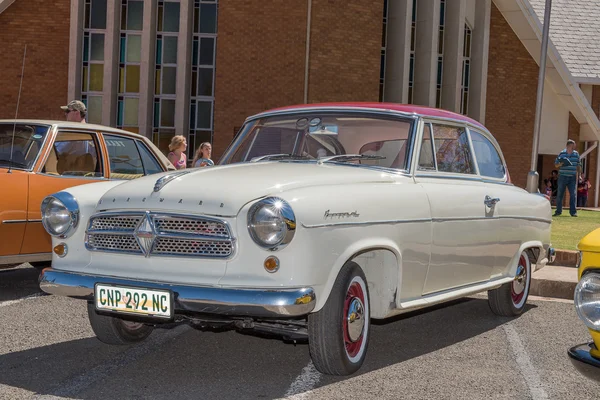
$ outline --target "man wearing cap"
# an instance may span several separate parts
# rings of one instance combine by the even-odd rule
[[[86,123],[87,108],[84,103],[78,100],[73,100],[65,106],[61,106],[61,108],[65,113],[67,121],[73,122],[77,122]]]
[[[565,189],[568,188],[570,196],[569,202],[570,214],[573,217],[577,217],[576,202],[576,196],[577,174],[581,172],[581,166],[579,153],[575,150],[576,142],[570,139],[567,142],[566,148],[561,151],[555,161],[555,167],[559,170],[557,195],[555,216],[561,215]]]
[[[87,108],[84,103],[78,100],[72,100],[65,106],[60,107],[65,113],[66,120],[70,122],[86,123]],[[80,155],[89,153],[89,145],[87,142],[77,141],[68,141],[64,142],[55,142],[56,149],[61,153],[64,153]]]

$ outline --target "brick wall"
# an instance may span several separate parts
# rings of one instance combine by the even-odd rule
[[[309,89],[308,94],[309,103],[336,101],[379,101],[379,87],[383,8],[383,0],[312,0],[312,10]]]
[[[267,2],[259,0],[224,0],[219,2],[218,38],[216,60],[213,158],[217,160],[233,138],[235,127],[240,127],[247,116],[271,108],[303,102],[307,5],[306,1],[273,0]]]
[[[537,64],[529,54],[493,2],[492,5],[490,27],[490,35],[486,105],[486,126],[499,142],[506,159],[511,178],[514,184],[524,188],[530,167],[535,113],[537,82],[539,68]]]
[[[18,118],[64,119],[64,115],[58,107],[67,103],[69,45],[69,28],[70,0],[17,0],[0,14],[0,44],[1,48],[0,67],[0,118],[14,118],[18,96],[24,47],[27,43],[27,49]]]
[[[221,0],[219,4],[218,39],[216,62],[214,133],[213,154],[217,160],[233,138],[235,128],[240,127],[247,116],[271,108],[304,103],[307,8],[307,1],[276,0],[267,2],[256,0]],[[328,101],[377,101],[379,92],[379,77],[383,6],[383,0],[367,2],[360,0],[312,0],[308,103]]]

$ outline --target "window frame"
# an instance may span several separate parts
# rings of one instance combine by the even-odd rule
[[[508,170],[504,156],[497,141],[493,137],[490,133],[486,131],[476,127],[468,126],[469,135],[469,139],[473,150],[474,159],[479,171],[479,167],[474,147],[472,143],[471,130],[479,134],[485,138],[493,147],[496,151],[502,163],[504,170],[504,174],[502,178],[497,178],[483,175],[479,174],[483,180],[504,183],[506,183],[508,179]]]
[[[129,136],[111,132],[103,132],[102,135],[107,154],[107,163],[109,172],[108,177],[111,180],[126,180],[128,179],[114,178],[112,177],[113,171],[111,165],[111,157],[109,151],[109,147],[107,143],[107,140],[111,140],[110,137],[116,137],[120,139],[124,139],[131,140],[134,144],[135,149],[139,157],[143,172],[143,176],[147,176],[145,167],[140,154],[139,149],[136,142],[140,140]],[[113,172],[117,174],[122,174],[117,172]]]
[[[46,138],[47,141],[44,146],[47,150],[41,159],[38,174],[50,177],[66,179],[104,180],[108,179],[104,161],[105,161],[104,157],[103,144],[98,133],[99,132],[74,129],[58,128],[51,138],[51,139]],[[61,133],[66,133],[89,134],[92,138],[96,147],[97,157],[98,155],[97,161],[100,166],[102,175],[100,176],[89,177],[83,176],[57,175],[47,173],[43,171],[47,162],[51,152],[53,151],[56,140]]]

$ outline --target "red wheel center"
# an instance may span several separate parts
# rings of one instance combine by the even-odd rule
[[[528,279],[528,274],[526,261],[524,255],[521,255],[517,269],[517,273],[514,281],[511,286],[511,295],[513,302],[513,304],[518,305],[522,300],[526,292],[526,287]]]
[[[364,309],[364,294],[361,285],[354,281],[350,286],[347,292],[344,304],[344,310],[342,315],[343,321],[344,340],[346,351],[350,357],[356,356],[359,352],[362,346],[364,335],[365,316]]]

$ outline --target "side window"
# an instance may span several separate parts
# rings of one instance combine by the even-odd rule
[[[146,176],[147,175],[163,172],[163,169],[159,163],[157,162],[155,158],[143,143],[137,140],[138,151],[139,150]]]
[[[423,130],[423,135],[419,157],[418,170],[436,170],[435,160],[433,148],[433,143],[431,139],[431,123],[425,123]]]
[[[93,135],[89,133],[63,132],[59,132],[44,166],[42,172],[53,175],[68,176],[93,177],[102,177],[103,175],[101,158],[98,153],[98,147]]]
[[[470,130],[471,138],[480,175],[495,178],[505,178],[505,168],[497,150],[491,142],[482,134],[472,130]]]
[[[476,170],[474,167],[467,134],[465,129],[462,127],[449,126],[433,124],[433,134],[435,146],[435,152],[438,171],[443,172],[466,174],[475,174]]]
[[[108,152],[111,172],[110,177],[114,179],[134,179],[144,175],[144,170],[141,158],[134,140],[133,139],[105,134],[104,136]]]

